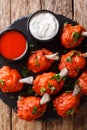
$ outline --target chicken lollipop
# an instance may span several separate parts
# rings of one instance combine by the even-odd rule
[[[64,93],[55,99],[54,98],[53,104],[56,109],[58,115],[63,116],[61,117],[66,117],[66,116],[74,114],[75,111],[76,113],[77,109],[77,108],[80,102],[80,94],[74,96],[73,93],[74,92],[70,92],[68,93],[66,92]]]
[[[44,48],[42,50],[38,50],[33,52],[28,60],[28,61],[27,65],[29,70],[34,71],[32,72],[36,73],[49,69],[50,67],[54,61],[54,60],[58,60],[59,58],[58,53],[54,53],[54,54],[50,51]]]
[[[80,70],[84,68],[86,64],[86,60],[85,57],[87,57],[87,53],[83,53],[83,55],[80,51],[74,50],[71,51],[62,56],[60,63],[58,67],[59,67],[59,70],[61,70],[65,68],[68,69],[68,75],[70,78],[74,78],[78,76],[76,75],[78,75]]]
[[[67,69],[64,68],[59,74],[54,73],[52,72],[44,73],[40,75],[39,75],[34,79],[36,80],[31,80],[29,84],[32,83],[33,85],[33,89],[37,94],[42,96],[44,93],[49,93],[47,94],[52,95],[58,93],[62,88],[64,84],[63,76],[64,78],[66,74],[67,76]],[[24,81],[21,79],[18,81],[21,83]]]
[[[31,121],[38,118],[42,116],[46,110],[47,106],[46,102],[43,104],[40,103],[41,98],[32,96],[28,97],[23,97],[19,100],[17,101],[18,113],[18,117],[20,117],[22,119],[29,121]]]
[[[22,89],[23,87],[23,83],[19,83],[18,81],[20,81],[18,80],[22,78],[18,71],[7,66],[3,66],[0,70],[0,87],[3,93],[4,92],[16,92]]]
[[[87,70],[84,72],[83,72],[76,82],[74,88],[74,95],[78,94],[79,92],[84,95],[87,95]]]
[[[43,98],[33,96],[27,97],[19,97],[19,100],[17,102],[18,112],[18,116],[22,119],[29,121],[31,121],[35,119],[37,119],[37,118],[42,116],[46,110],[47,106],[47,104],[50,100],[51,99],[49,95],[46,93],[41,97]]]
[[[85,32],[85,30],[82,26],[78,25],[74,26],[70,24],[66,24],[63,29],[62,32],[60,39],[62,45],[66,48],[67,48],[71,49],[76,47],[79,46],[84,38],[84,36],[87,36],[87,32]]]

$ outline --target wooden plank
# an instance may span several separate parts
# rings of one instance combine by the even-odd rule
[[[74,116],[70,116],[72,117],[67,117],[63,119],[61,127],[61,130],[74,130]]]
[[[74,20],[75,20],[80,24],[86,28],[87,31],[87,0],[74,0]],[[81,107],[79,110],[79,111],[75,116],[75,126],[74,130],[87,130],[87,117],[86,119],[87,111],[87,103],[82,106]]]
[[[74,130],[87,130],[87,116],[86,118],[87,112],[87,103],[84,104],[84,105],[80,107],[79,111],[76,113],[75,118],[75,125]]]
[[[12,126],[12,130],[23,130],[27,129],[32,130],[60,130],[62,125],[62,124],[61,120],[49,122],[48,120],[48,122],[42,121],[44,122],[39,121],[35,121],[31,122],[24,121],[18,118],[16,113],[12,112],[13,114],[13,115],[12,119],[13,117],[12,121],[13,119]],[[69,130],[67,129],[66,129],[64,130]]]
[[[67,18],[72,18],[72,0],[41,0],[42,2],[41,1],[42,7],[42,9],[47,9],[59,14],[64,14],[62,15],[69,17]]]
[[[10,1],[8,0],[4,0],[4,3],[3,0],[0,0],[0,32],[4,30],[10,23]],[[0,98],[0,130],[11,130],[11,128],[10,125],[11,127],[10,121],[11,109],[5,104],[4,103]]]
[[[11,121],[10,123],[11,117],[11,110],[7,105],[2,102],[2,100],[0,100],[0,130],[11,130],[11,123],[10,125]]]
[[[33,130],[37,129],[38,130],[42,128],[42,122],[37,121],[29,122],[22,120],[18,118],[16,113],[12,112],[12,130]]]
[[[3,0],[0,0],[0,31],[4,30],[10,23],[10,0],[4,0],[4,3]]]
[[[61,130],[62,122],[62,120],[57,120],[55,121],[49,122],[48,121],[46,125],[47,129],[48,130]],[[45,129],[44,128],[44,130],[45,130]]]
[[[85,27],[87,31],[87,0],[74,0],[74,19],[79,23]]]
[[[31,13],[35,12],[37,10],[41,9],[40,0],[11,0],[11,21],[13,21],[19,18],[30,14]]]

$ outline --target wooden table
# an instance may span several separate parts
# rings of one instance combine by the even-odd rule
[[[37,10],[42,9],[47,9],[52,11],[56,13],[63,14],[63,15],[75,20],[85,27],[87,30],[87,0],[0,0],[0,31],[2,31],[4,29],[11,23],[15,20],[23,16],[25,16]],[[71,117],[65,118],[64,119],[51,122],[43,122],[37,121],[29,122],[23,121],[18,118],[16,113],[14,113],[12,109],[1,101],[0,99],[0,130],[87,130],[87,103],[84,104],[80,109],[78,113]]]

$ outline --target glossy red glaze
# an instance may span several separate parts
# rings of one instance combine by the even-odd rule
[[[31,96],[29,97],[25,97],[27,98],[22,97],[20,101],[19,99],[17,102],[18,112],[18,116],[22,119],[29,121],[31,121],[40,117],[41,117],[46,110],[47,106],[46,104],[40,105],[40,99],[42,98]]]
[[[82,31],[86,31],[85,30],[82,26],[79,25],[73,26],[70,24],[66,24],[63,29],[61,35],[60,40],[62,45],[66,48],[71,48],[69,49],[74,48],[80,45],[84,37],[82,36],[78,37],[80,38],[78,38],[76,39],[78,40],[74,39],[73,34],[76,33],[77,33],[81,35]]]
[[[83,95],[87,95],[87,69],[86,71],[82,73],[82,74],[79,78],[77,83],[80,88],[81,88],[81,92]]]
[[[32,72],[36,73],[49,69],[53,62],[53,60],[51,60],[47,59],[45,55],[53,54],[52,53],[52,52],[44,48],[41,50],[34,51],[36,52],[33,54],[32,53],[30,57],[29,57],[27,65],[29,70],[34,71]]]
[[[22,89],[23,88],[23,84],[21,83],[19,83],[19,79],[21,79],[22,78],[18,71],[7,66],[3,66],[0,70],[0,87],[3,92],[16,92]]]
[[[64,80],[60,79],[60,81],[55,80],[57,79],[52,79],[52,77],[56,75],[56,73],[50,72],[46,73],[44,73],[40,75],[37,76],[33,83],[34,84],[33,87],[34,90],[37,94],[42,95],[46,92],[47,93],[50,95],[56,94],[57,93],[62,89],[64,84]]]
[[[68,75],[70,78],[74,78],[78,76],[80,70],[85,67],[86,63],[86,59],[82,56],[79,55],[83,54],[79,51],[73,50],[63,55],[62,56],[60,63],[58,66],[59,68],[59,70],[61,70],[66,67],[68,70]]]
[[[72,93],[72,92],[68,93],[64,93],[55,99],[53,102],[54,107],[56,108],[57,114],[64,117],[72,114],[77,111],[77,108],[80,102],[80,95],[73,96]]]

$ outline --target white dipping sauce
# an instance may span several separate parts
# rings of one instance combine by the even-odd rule
[[[33,16],[30,21],[29,24],[29,28],[32,35],[36,38],[40,40],[48,40],[52,38],[57,34],[59,27],[59,23],[55,16],[50,13],[46,12],[42,12],[40,13],[39,13]]]

